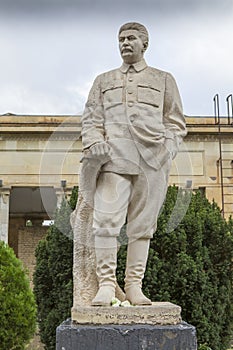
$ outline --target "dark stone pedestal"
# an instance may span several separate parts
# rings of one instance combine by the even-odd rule
[[[95,325],[78,325],[68,320],[60,325],[57,329],[56,350],[197,350],[196,335],[195,327],[184,322],[182,322],[176,325],[166,325],[162,326],[158,325],[154,326],[150,325]]]

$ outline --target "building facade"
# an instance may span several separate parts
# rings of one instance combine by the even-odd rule
[[[26,265],[34,264],[34,259],[30,256],[38,242],[45,234],[47,229],[42,223],[52,218],[55,210],[64,196],[69,197],[73,187],[78,185],[79,177],[79,163],[82,147],[80,132],[81,132],[80,116],[54,116],[18,115],[6,114],[0,116],[0,239],[9,243],[13,248],[17,256],[25,260]],[[186,117],[188,132],[181,149],[173,163],[170,178],[170,184],[174,184],[182,188],[193,190],[199,189],[204,192],[209,200],[214,199],[222,210],[225,217],[233,214],[233,124],[226,118],[220,118],[221,124],[217,124],[214,117],[205,118],[195,117]]]

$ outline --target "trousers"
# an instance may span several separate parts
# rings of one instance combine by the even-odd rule
[[[93,226],[93,231],[94,235],[106,237],[113,236],[119,236],[122,227],[126,222],[126,233],[130,241],[142,238],[151,238],[157,227],[157,220],[162,206],[165,199],[168,185],[168,179],[171,166],[170,158],[158,171],[152,168],[142,160],[139,174],[135,175],[126,175],[113,172],[100,172],[97,181],[96,189],[94,197]]]

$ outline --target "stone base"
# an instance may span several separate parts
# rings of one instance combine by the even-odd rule
[[[56,350],[129,350],[184,350],[197,350],[196,334],[195,329],[192,325],[182,322],[176,325],[157,325],[155,326],[143,324],[145,325],[78,325],[69,320],[67,320],[60,325],[57,329]]]
[[[172,325],[177,324],[181,322],[181,307],[177,305],[173,304],[169,302],[155,302],[150,306],[144,306],[122,307],[92,307],[94,306],[86,307],[82,307],[72,308],[72,321],[78,324],[94,324],[99,325],[116,324],[120,325],[125,324],[134,324],[167,325]]]

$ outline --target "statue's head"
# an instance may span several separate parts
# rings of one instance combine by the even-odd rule
[[[143,43],[147,43],[147,47],[148,45],[149,39],[149,35],[147,30],[145,26],[139,23],[135,22],[130,22],[122,25],[119,30],[119,35],[120,35],[122,31],[129,30],[134,30],[138,31],[138,35],[139,35],[143,42]]]
[[[148,32],[144,25],[134,22],[130,22],[125,24],[120,27],[118,36],[120,53],[125,63],[133,63],[137,62],[141,60],[148,46],[149,37]]]

